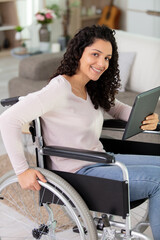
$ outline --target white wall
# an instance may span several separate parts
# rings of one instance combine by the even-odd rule
[[[120,29],[130,32],[158,38],[160,37],[160,16],[158,16],[148,15],[146,12],[147,10],[158,11],[160,12],[160,0],[114,0],[114,4],[121,9]]]
[[[126,18],[127,14],[126,12],[127,8],[127,0],[115,0],[114,3],[114,5],[118,7],[119,9],[120,7],[121,12],[120,23],[119,25],[120,29],[125,30],[126,32],[127,27],[126,20],[127,16]]]
[[[145,12],[147,10],[153,10],[160,11],[160,0],[114,0],[114,4],[121,9],[120,29],[130,32],[135,33],[141,34],[149,36],[160,37],[160,17],[147,15]],[[25,30],[23,32],[24,38],[29,38],[31,39],[25,42],[32,47],[37,47],[39,42],[38,35],[38,30],[40,26],[36,22],[35,17],[35,13],[43,8],[43,0],[17,0],[17,7],[20,23],[20,25],[25,26]],[[62,35],[62,18],[56,19],[53,23],[49,25],[52,34],[51,37],[51,42],[58,42],[58,37]],[[47,6],[53,4],[53,3],[57,4],[61,7],[62,11],[65,9],[66,1],[64,0],[45,0]],[[134,10],[138,9],[144,11],[144,12],[129,11],[128,9],[134,9]]]
[[[128,0],[128,8],[126,18],[127,25],[126,26],[126,31],[134,33],[143,34],[143,35],[150,36],[158,38],[160,37],[160,16],[151,15],[147,14],[148,9],[149,10],[154,11],[159,11],[160,13],[160,1],[158,0]]]

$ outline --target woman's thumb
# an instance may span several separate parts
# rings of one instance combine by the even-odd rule
[[[42,181],[43,182],[47,182],[46,178],[38,171],[36,171],[36,172],[38,179]]]

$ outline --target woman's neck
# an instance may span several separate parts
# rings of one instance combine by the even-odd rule
[[[71,76],[63,75],[64,78],[70,83],[72,91],[75,95],[82,98],[86,100],[87,98],[87,94],[86,85],[88,81],[85,81],[77,75]]]

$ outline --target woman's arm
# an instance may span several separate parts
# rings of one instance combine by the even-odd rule
[[[109,112],[107,113],[110,115],[114,118],[116,119],[120,119],[126,121],[128,121],[129,116],[132,108],[130,108],[132,107],[128,105],[123,103],[116,99],[115,100],[115,106],[111,108]]]
[[[19,183],[23,189],[39,190],[40,186],[37,180],[39,178],[42,182],[46,181],[41,173],[33,169],[29,169],[29,166],[25,157],[22,140],[22,125],[27,122],[32,120],[36,117],[41,116],[42,112],[41,104],[36,96],[32,95],[26,97],[22,100],[5,111],[0,117],[0,128],[3,141],[11,162],[15,172],[18,177]]]
[[[44,114],[57,106],[57,101],[60,102],[58,97],[62,97],[58,90],[59,86],[55,83],[53,87],[51,83],[50,84],[41,90],[37,92],[29,94],[20,101],[5,111],[0,117],[0,128],[3,141],[13,167],[15,172],[18,177],[20,184],[22,188],[39,189],[39,185],[37,179],[38,177],[43,181],[45,181],[43,176],[38,172],[33,169],[29,169],[29,167],[25,157],[22,140],[22,132],[21,134],[22,125],[28,122],[30,122],[38,117],[42,116]]]
[[[29,95],[5,111],[0,117],[0,128],[3,141],[7,152],[11,162],[16,174],[18,175],[20,174],[29,168],[28,164],[26,160],[23,147],[22,136],[22,125],[31,121],[36,117],[40,116],[42,113],[42,109],[41,104],[37,96],[34,96],[37,94],[29,94]]]
[[[117,119],[122,119],[120,120],[128,121],[129,116],[132,108],[128,105],[121,102],[116,99],[115,102],[115,106],[111,108],[109,112],[107,113],[109,114],[113,117]],[[159,121],[159,117],[157,113],[153,113],[152,115],[147,116],[145,120],[142,123],[141,129],[144,130],[155,130]]]

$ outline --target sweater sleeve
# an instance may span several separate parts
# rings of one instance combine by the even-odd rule
[[[108,113],[110,115],[114,118],[119,119],[126,121],[128,121],[129,116],[131,111],[131,106],[128,105],[121,102],[116,99],[115,102],[115,106],[110,109]]]
[[[39,91],[30,94],[25,97],[20,101],[11,107],[1,114],[0,119],[0,129],[3,141],[7,152],[11,162],[16,174],[18,175],[25,171],[29,167],[24,154],[21,129],[23,124],[30,122],[40,116],[51,110],[59,100],[60,94],[57,93],[60,91],[57,91],[59,86],[55,81],[54,88],[52,83],[48,84],[46,87]]]

